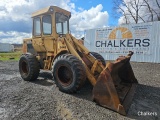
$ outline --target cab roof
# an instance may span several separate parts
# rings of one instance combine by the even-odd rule
[[[44,8],[33,13],[32,12],[32,17],[35,17],[41,15],[49,14],[53,14],[54,12],[63,13],[63,14],[68,16],[70,19],[71,15],[71,12],[68,11],[56,6],[50,6],[46,8]]]

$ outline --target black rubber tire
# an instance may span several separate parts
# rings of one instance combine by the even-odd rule
[[[53,65],[53,76],[56,84],[60,91],[67,93],[74,93],[78,91],[83,85],[85,83],[86,77],[86,71],[84,66],[82,62],[76,57],[70,54],[63,54],[65,55],[61,55],[56,58]]]
[[[19,70],[20,74],[23,79],[23,80],[27,81],[31,81],[36,80],[39,75],[40,69],[40,67],[38,61],[34,55],[29,54],[26,54],[22,55],[19,61]]]
[[[101,61],[104,66],[106,66],[106,63],[104,58],[98,53],[94,52],[90,52],[95,58]]]

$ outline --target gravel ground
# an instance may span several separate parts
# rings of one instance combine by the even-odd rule
[[[0,62],[0,120],[26,120],[30,119],[39,120],[95,120],[105,120],[110,119],[116,120],[118,119],[122,120],[135,119],[156,120],[160,119],[160,64],[146,63],[131,63],[136,77],[138,80],[139,84],[136,91],[135,95],[129,110],[127,116],[123,116],[117,113],[99,106],[92,102],[91,98],[92,94],[91,93],[93,87],[86,85],[76,94],[68,95],[70,94],[65,94],[59,91],[55,84],[52,80],[52,76],[51,72],[41,71],[39,78],[36,81],[32,82],[23,81],[19,75],[18,66],[18,62]],[[145,115],[145,113],[153,113],[149,115]],[[138,113],[141,114],[143,113],[143,115],[138,115]]]

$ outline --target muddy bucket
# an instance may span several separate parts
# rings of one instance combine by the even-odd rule
[[[133,71],[129,62],[131,57],[133,54],[133,52],[131,52],[126,56],[120,56],[116,61],[112,63],[108,63],[105,68],[100,74],[97,80],[96,84],[93,89],[93,100],[100,105],[104,107],[108,108],[117,112],[123,115],[126,115],[126,112],[130,106],[132,99],[134,95],[135,90],[138,82],[134,75]]]

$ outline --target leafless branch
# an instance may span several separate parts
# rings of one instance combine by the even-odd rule
[[[119,17],[123,16],[125,20],[125,22],[126,24],[130,22],[131,20],[131,22],[135,21],[133,22],[138,23],[141,21],[146,22],[149,20],[150,21],[154,21],[155,19],[160,21],[160,2],[159,2],[160,0],[156,0],[155,3],[158,5],[156,6],[149,3],[154,1],[148,0],[128,0],[127,2],[124,0],[113,0],[114,5],[114,9],[117,13],[119,16]]]

